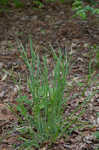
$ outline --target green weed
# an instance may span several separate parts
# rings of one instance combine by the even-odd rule
[[[94,1],[94,4],[92,0],[91,2],[92,6],[88,5],[85,6],[82,0],[75,0],[72,6],[73,11],[75,11],[75,13],[73,17],[78,16],[80,16],[80,18],[85,19],[87,19],[87,16],[88,12],[91,12],[92,15],[97,14],[99,14],[99,9],[97,8],[92,7],[95,5],[98,5],[97,1],[96,4]]]
[[[26,94],[22,95],[21,90],[19,96],[16,101],[17,101],[17,105],[14,105],[14,109],[10,108],[14,111],[15,107],[17,111],[16,115],[19,121],[19,125],[14,129],[20,133],[20,138],[19,138],[22,142],[20,149],[26,148],[27,150],[32,148],[33,147],[40,148],[41,145],[45,143],[53,143],[64,135],[70,134],[75,128],[79,128],[80,127],[76,125],[79,121],[78,121],[85,111],[85,105],[89,102],[92,97],[94,93],[91,93],[93,94],[87,96],[83,103],[79,104],[76,108],[76,109],[72,111],[68,117],[64,117],[64,112],[66,109],[66,104],[68,100],[69,98],[70,100],[70,94],[67,93],[67,96],[64,96],[64,92],[67,86],[67,77],[69,73],[69,63],[67,55],[66,55],[63,60],[62,54],[60,49],[59,51],[59,55],[58,57],[52,47],[51,49],[54,63],[54,68],[52,72],[49,72],[49,68],[47,62],[47,58],[45,55],[43,58],[43,63],[41,63],[39,56],[36,55],[32,45],[32,41],[30,38],[30,41],[31,59],[28,59],[27,53],[22,44],[19,48],[21,53],[21,55],[26,65],[29,72],[29,75],[27,79],[27,83],[29,90],[30,93],[32,97],[30,100]],[[78,116],[76,113],[79,111]],[[73,129],[72,125],[75,125]]]

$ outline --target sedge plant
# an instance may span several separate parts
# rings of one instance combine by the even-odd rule
[[[52,142],[56,141],[57,137],[59,137],[63,129],[63,125],[62,124],[63,120],[62,115],[63,117],[63,110],[62,106],[66,101],[67,100],[63,98],[64,96],[64,90],[66,86],[66,78],[68,74],[68,67],[69,65],[66,59],[63,62],[61,51],[58,59],[57,55],[53,51],[53,57],[55,61],[55,65],[52,77],[53,78],[50,82],[49,79],[49,72],[47,64],[47,58],[43,56],[43,65],[41,65],[39,57],[37,56],[36,55],[33,49],[32,45],[32,41],[30,41],[31,56],[31,60],[29,61],[27,57],[27,53],[25,51],[24,47],[21,45],[22,50],[21,53],[23,59],[29,71],[29,76],[27,80],[28,85],[30,93],[32,94],[32,98],[30,101],[27,96],[19,96],[19,98],[17,98],[18,106],[17,104],[16,109],[20,112],[21,116],[21,119],[18,119],[22,122],[22,127],[17,129],[24,134],[28,133],[26,134],[30,137],[26,138],[20,137],[24,142],[23,146],[30,148],[31,146],[40,147],[38,146],[46,141],[50,141]],[[28,112],[27,108],[25,108],[24,104],[27,104],[29,108],[31,111],[31,113]],[[37,67],[37,69],[35,69],[35,64]]]
[[[33,147],[40,148],[41,145],[45,143],[52,143],[56,142],[57,139],[62,137],[63,135],[68,134],[70,127],[74,124],[76,125],[77,120],[78,120],[85,111],[85,108],[83,108],[89,101],[93,95],[88,95],[88,96],[84,101],[83,103],[79,104],[76,108],[76,109],[71,112],[70,116],[66,117],[64,117],[64,112],[66,108],[64,108],[68,99],[68,98],[64,96],[64,92],[67,86],[67,77],[69,73],[69,62],[66,55],[63,60],[62,54],[60,49],[59,51],[59,55],[58,57],[52,47],[51,49],[53,57],[54,65],[52,72],[49,72],[49,68],[47,62],[47,58],[45,55],[43,58],[43,63],[41,63],[39,56],[37,56],[33,48],[32,41],[30,38],[30,43],[31,59],[28,58],[27,53],[22,44],[21,44],[19,48],[20,50],[21,48],[20,53],[26,65],[29,72],[29,76],[27,78],[27,84],[32,98],[29,98],[26,94],[22,95],[20,90],[20,94],[18,98],[16,99],[17,103],[13,108],[17,111],[16,115],[18,119],[19,124],[18,125],[15,129],[19,133],[20,137],[19,138],[22,142],[20,149],[24,149],[25,148],[29,150]],[[77,115],[74,114],[80,110],[80,113]],[[70,98],[70,94],[67,94],[69,98]]]

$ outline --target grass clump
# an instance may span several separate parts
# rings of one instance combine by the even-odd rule
[[[64,96],[64,92],[67,86],[67,77],[69,73],[69,62],[66,55],[63,60],[61,50],[59,50],[59,55],[58,57],[52,48],[52,50],[54,65],[53,71],[49,73],[49,70],[47,62],[47,58],[45,55],[43,58],[43,62],[42,64],[38,56],[36,55],[34,50],[33,49],[32,44],[32,40],[30,40],[31,59],[28,59],[27,54],[23,46],[21,44],[21,55],[26,65],[29,72],[29,75],[27,79],[27,82],[30,94],[31,94],[32,98],[29,99],[28,96],[20,94],[20,95],[17,99],[17,105],[13,106],[15,107],[18,113],[16,113],[17,116],[19,121],[19,125],[15,128],[20,134],[20,138],[18,139],[22,140],[22,144],[20,148],[21,149],[25,148],[30,150],[33,147],[40,148],[41,145],[45,143],[52,143],[56,142],[57,139],[68,133],[68,130],[70,133],[70,127],[75,124],[80,117],[84,112],[86,110],[82,107],[88,102],[92,96],[93,95],[88,95],[88,96],[84,101],[83,103],[79,104],[76,108],[76,109],[71,112],[70,116],[66,117],[65,117],[64,113],[66,109],[66,102],[67,102],[69,98],[69,94],[67,92],[68,98]],[[78,115],[76,117],[75,113],[77,112],[79,111]]]

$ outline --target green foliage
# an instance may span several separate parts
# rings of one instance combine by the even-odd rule
[[[21,47],[21,55],[28,69],[29,73],[29,75],[27,79],[27,84],[29,89],[29,93],[33,96],[29,99],[28,96],[20,94],[18,98],[17,99],[17,105],[14,105],[14,110],[11,106],[12,111],[17,110],[17,111],[16,115],[19,121],[19,126],[15,127],[15,131],[16,129],[20,134],[20,140],[24,141],[20,148],[32,149],[30,148],[34,147],[39,148],[42,144],[48,142],[48,143],[52,143],[65,134],[71,133],[74,128],[80,127],[76,125],[80,117],[85,111],[85,106],[89,101],[91,98],[93,94],[92,92],[92,95],[88,95],[84,101],[84,102],[78,105],[75,110],[71,111],[70,115],[67,117],[64,116],[64,112],[66,109],[66,104],[68,100],[69,98],[70,100],[70,93],[67,93],[67,96],[64,97],[64,92],[67,86],[67,78],[69,71],[69,62],[66,55],[64,59],[62,58],[62,54],[60,49],[59,52],[59,57],[57,56],[52,47],[51,48],[54,63],[54,68],[51,73],[49,71],[47,62],[47,58],[45,55],[43,58],[43,63],[40,62],[39,56],[36,55],[33,49],[32,44],[32,40],[30,40],[31,58],[32,59],[28,59],[26,51],[23,46],[19,47],[19,50]],[[73,128],[70,127],[75,124],[75,127]],[[79,112],[77,116],[77,114],[75,115],[76,112]],[[86,91],[86,89],[83,90]]]
[[[75,1],[72,6],[74,6],[72,8],[75,12],[74,18],[75,16],[79,16],[83,19],[86,19],[87,17],[87,13],[90,12],[94,15],[95,14],[99,14],[99,9],[97,8],[93,8],[92,6],[88,5],[85,6],[83,2],[84,1],[79,0],[75,0]],[[94,5],[97,3],[92,3]]]
[[[19,119],[23,125],[24,126],[18,130],[23,134],[27,134],[27,138],[20,137],[26,143],[22,144],[26,147],[27,146],[32,146],[39,147],[39,144],[41,144],[46,141],[52,141],[52,142],[56,141],[56,138],[60,136],[60,135],[63,131],[64,127],[63,118],[63,105],[66,101],[64,97],[64,91],[66,84],[66,77],[68,73],[68,63],[65,64],[65,61],[62,60],[62,56],[60,52],[60,57],[58,58],[54,52],[54,58],[56,62],[55,67],[53,73],[53,79],[49,84],[49,81],[48,76],[49,76],[47,64],[47,59],[45,56],[43,59],[43,66],[41,66],[40,61],[38,56],[36,56],[32,48],[32,42],[31,45],[31,55],[32,59],[30,63],[28,59],[27,60],[27,55],[23,47],[22,46],[23,53],[21,53],[24,60],[30,73],[30,75],[28,79],[28,84],[30,92],[32,95],[32,100],[29,100],[27,96],[20,96],[17,100],[18,104],[16,107],[17,111],[20,112],[22,118],[19,117]],[[27,108],[23,105],[25,104],[28,105],[29,109],[33,112],[29,113]],[[35,65],[37,65],[37,69],[35,72]],[[25,119],[23,121],[22,117],[23,118]]]
[[[19,0],[13,0],[14,4],[16,8],[20,8],[24,7],[24,3],[23,3]]]
[[[8,0],[0,0],[0,5],[2,5],[6,6],[8,4]]]

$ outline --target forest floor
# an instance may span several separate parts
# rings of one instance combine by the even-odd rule
[[[91,47],[95,45],[99,48],[99,16],[94,16],[88,15],[88,18],[86,20],[82,20],[78,17],[79,18],[74,18],[71,16],[75,13],[72,10],[71,5],[56,4],[50,4],[41,9],[34,9],[30,8],[22,9],[11,9],[7,12],[0,13],[0,137],[3,136],[5,137],[0,145],[0,150],[13,150],[12,145],[16,144],[16,142],[18,146],[17,139],[18,135],[14,134],[9,136],[9,137],[4,136],[12,127],[17,124],[15,116],[8,110],[7,105],[9,103],[15,103],[16,97],[18,96],[18,92],[17,88],[18,86],[19,74],[22,81],[22,86],[24,92],[28,93],[26,86],[25,79],[26,73],[26,67],[21,59],[18,51],[17,39],[21,41],[24,46],[27,46],[27,50],[28,54],[29,44],[28,38],[30,34],[31,34],[35,51],[41,56],[45,55],[50,56],[49,43],[50,43],[57,53],[59,46],[61,49],[64,56],[66,51],[68,53],[72,52],[72,61],[73,65],[70,74],[70,78],[68,82],[71,87],[70,90],[71,95],[76,94],[80,95],[84,86],[86,86],[86,80],[89,73],[89,68],[88,70],[90,60],[91,58],[93,67],[92,76],[92,82],[89,88],[88,87],[85,93],[85,96],[81,98],[77,97],[73,99],[68,102],[68,109],[72,110],[76,108],[77,104],[83,101],[86,96],[94,89],[99,89],[99,79],[93,82],[94,77],[99,73],[99,68],[95,66],[95,52]],[[94,96],[94,97],[88,105],[86,109],[86,113],[83,115],[82,120],[89,121],[89,125],[84,125],[84,129],[77,130],[74,132],[65,140],[62,139],[55,144],[54,144],[48,149],[55,150],[95,150],[98,144],[99,140],[95,139],[93,135],[94,131],[99,130],[99,121],[97,122],[96,112],[99,112],[99,94]],[[49,56],[48,60],[51,66],[52,59]],[[43,147],[42,150],[45,150],[49,148]],[[79,86],[79,82],[84,84],[80,85]],[[15,78],[16,84],[14,81]],[[89,126],[90,123],[91,129]]]

